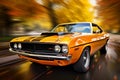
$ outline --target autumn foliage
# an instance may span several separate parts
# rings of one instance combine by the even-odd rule
[[[120,1],[118,0],[95,0],[97,1],[97,5],[93,7],[91,3],[90,5],[90,0],[1,0],[0,3],[0,5],[8,9],[7,10],[5,13],[9,15],[11,19],[19,19],[23,21],[25,25],[26,24],[30,23],[31,24],[36,24],[36,23],[41,25],[45,27],[47,27],[51,28],[55,26],[60,23],[71,22],[94,22],[96,23],[98,22],[104,27],[102,28],[108,31],[111,30],[111,26],[113,28],[113,32],[119,32],[120,30],[120,17],[119,19],[120,12],[119,14],[120,8],[119,9],[120,3]],[[5,11],[4,10],[0,10],[2,11],[0,14],[3,14],[1,13]],[[45,25],[42,25],[43,23]]]

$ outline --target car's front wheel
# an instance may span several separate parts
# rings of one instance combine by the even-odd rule
[[[83,51],[80,58],[79,59],[73,66],[74,70],[78,72],[85,72],[89,69],[90,61],[90,51],[89,47],[86,47]]]

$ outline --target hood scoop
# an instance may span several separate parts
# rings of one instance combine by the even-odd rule
[[[50,32],[46,32],[48,33],[42,33],[40,34],[45,36],[46,34],[47,36],[58,35],[59,36],[69,34],[74,34],[72,33],[59,32],[57,33]]]

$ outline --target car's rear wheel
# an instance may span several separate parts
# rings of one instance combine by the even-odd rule
[[[90,61],[90,51],[89,47],[86,47],[83,51],[80,58],[79,59],[74,65],[73,67],[75,71],[80,72],[85,72],[89,69]]]
[[[106,54],[107,50],[106,52],[106,45],[104,45],[100,50],[101,55],[102,54]]]
[[[107,52],[107,44],[108,40],[107,40],[105,45],[100,49],[100,53],[102,54],[106,54]]]

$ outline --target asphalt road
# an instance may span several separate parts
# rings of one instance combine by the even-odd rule
[[[0,80],[120,80],[120,41],[120,37],[118,34],[117,36],[113,35],[112,35],[106,47],[107,51],[107,53],[105,54],[100,54],[99,50],[92,58],[91,56],[91,61],[90,70],[88,72],[84,73],[79,73],[74,71],[71,66],[61,67],[55,67],[45,66],[38,64],[33,63],[29,61],[25,60],[20,61],[15,63],[9,64],[5,66],[0,67]],[[6,50],[4,50],[3,53],[10,53]]]

